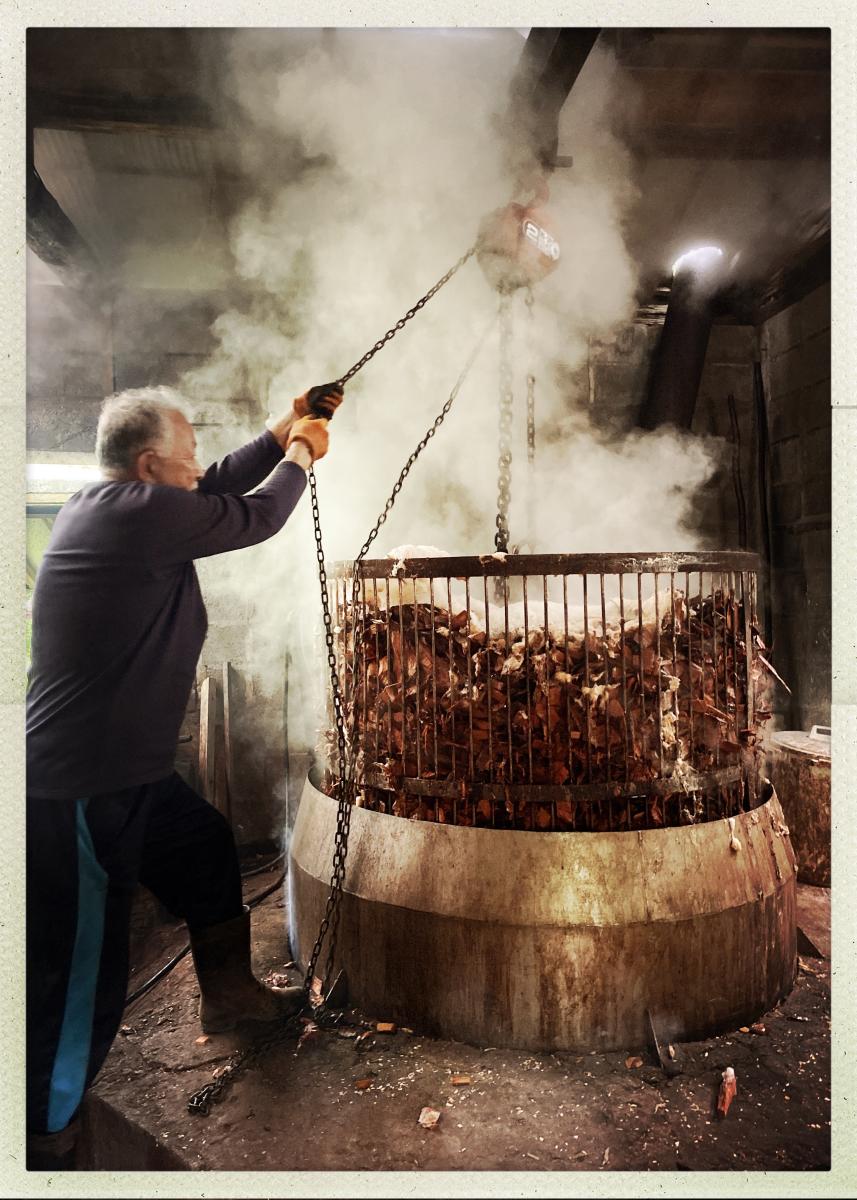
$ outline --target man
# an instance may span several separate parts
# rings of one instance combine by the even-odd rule
[[[328,451],[327,421],[343,398],[339,385],[324,385],[297,399],[291,412],[254,440],[204,472],[197,462],[195,434],[174,395],[160,388],[127,392],[106,399],[98,425],[95,451],[104,478],[75,494],[60,511],[35,585],[32,654],[27,704],[27,1100],[28,1169],[67,1169],[73,1166],[78,1110],[85,1089],[99,1071],[120,1023],[127,988],[129,921],[133,892],[139,880],[172,912],[187,922],[200,988],[200,1018],[204,1031],[233,1029],[239,1020],[263,1021],[286,1016],[302,1006],[301,988],[266,988],[251,972],[249,911],[243,906],[235,841],[226,820],[183,782],[173,768],[177,739],[208,625],[193,560],[259,543],[281,530],[306,486],[306,469]]]

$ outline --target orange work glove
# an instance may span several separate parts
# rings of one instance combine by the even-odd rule
[[[328,419],[305,416],[295,421],[289,432],[286,449],[297,441],[303,442],[308,448],[314,462],[321,458],[327,453],[329,442],[329,436],[327,431]]]
[[[319,416],[330,420],[343,400],[343,388],[339,383],[322,384],[312,388],[293,401],[294,411],[297,417],[314,416]]]

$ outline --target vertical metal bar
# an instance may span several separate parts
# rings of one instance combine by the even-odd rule
[[[379,757],[380,715],[380,696],[381,688],[380,665],[380,636],[379,632],[380,618],[380,610],[378,600],[377,577],[373,577],[374,617],[373,620],[375,636],[376,684],[374,705],[375,713],[375,752],[374,756],[376,763]]]
[[[349,672],[349,661],[352,657],[354,633],[354,622],[356,614],[350,610],[348,591],[348,579],[342,579],[342,609],[344,630],[343,653],[343,664],[344,686],[343,690],[346,719],[348,723],[348,713],[353,708],[357,682],[353,674],[353,659],[351,664],[352,668]]]
[[[334,594],[334,616],[337,635],[336,649],[337,669],[341,689],[344,698],[344,669],[347,651],[346,646],[346,635],[343,625],[340,602],[340,580],[338,576],[334,576],[332,582]],[[328,584],[328,596],[330,585]]]
[[[483,589],[485,612],[485,676],[487,700],[489,769],[488,774],[489,780],[494,781],[495,777],[495,771],[493,749],[493,679],[488,587],[488,577],[486,573],[483,577]]]
[[[544,644],[545,680],[544,684],[546,701],[545,739],[547,744],[548,784],[553,784],[553,757],[551,737],[550,709],[551,705],[551,687],[552,643],[550,633],[547,574],[543,577],[544,619]],[[551,829],[556,830],[556,800],[552,797],[551,804]]]
[[[716,708],[720,710],[719,691],[717,636],[717,590],[713,571],[710,578],[712,597],[712,654],[713,676],[713,701]],[[720,724],[718,720],[718,734],[715,752],[715,766],[720,767]]]
[[[656,646],[656,657],[657,717],[658,730],[659,770],[661,779],[664,775],[663,745],[662,728],[661,660],[660,620],[658,582],[658,572],[654,572],[655,620]],[[648,826],[648,802],[647,804],[647,828]]]
[[[633,754],[633,729],[628,708],[627,691],[627,680],[625,624],[624,589],[624,573],[619,573],[618,578],[620,625],[621,679],[623,715],[625,735],[624,743],[625,753],[625,764],[624,779],[627,784],[630,778],[630,760]],[[630,797],[628,803],[628,828],[631,824],[630,815]]]
[[[582,574],[584,629],[584,670],[585,686],[587,690],[585,711],[586,715],[587,757],[587,782],[592,783],[591,725],[591,697],[589,693],[590,683],[588,623],[588,575]]]
[[[449,657],[450,733],[452,778],[457,779],[455,715],[456,696],[457,684],[453,684],[454,664],[454,641],[452,625],[453,615],[451,588],[451,579],[447,577],[448,627],[449,631],[448,644]],[[457,822],[457,801],[454,797],[453,807],[456,824]]]
[[[599,573],[600,588],[600,599],[602,634],[602,649],[604,660],[604,684],[605,748],[605,763],[606,781],[610,783],[611,775],[610,729],[611,675],[609,647],[606,622],[606,607],[604,573]],[[608,795],[607,805],[608,809],[608,828],[613,831],[613,810],[612,797]]]
[[[694,693],[693,684],[693,663],[692,636],[690,616],[690,602],[691,598],[690,573],[685,571],[685,613],[687,626],[688,678],[689,730],[689,755],[691,766],[695,765],[694,713],[693,708]]]
[[[394,720],[393,699],[395,692],[395,658],[393,648],[390,585],[389,577],[385,577],[385,585],[387,648],[388,680],[389,727],[388,752],[391,758],[393,757],[394,729]],[[404,761],[402,761],[402,775],[404,775]]]
[[[413,578],[413,598],[415,663],[415,681],[416,685],[415,706],[415,716],[416,728],[415,732],[416,750],[416,769],[417,777],[422,777],[422,763],[421,696],[420,659],[419,618],[417,595],[417,579]]]
[[[604,576],[603,572],[599,574],[601,619],[602,629],[602,648],[604,664],[604,685],[605,737],[606,771],[606,781],[610,782],[611,775],[609,702],[611,685],[609,647],[606,622],[606,605]]]
[[[753,618],[750,581],[755,577],[751,573],[741,572],[742,590],[742,600],[744,611],[746,667],[746,728],[752,729],[754,721],[754,702],[752,668],[752,622]]]
[[[514,781],[514,768],[512,722],[511,680],[509,675],[506,675],[506,703],[508,750],[507,779],[510,783]],[[503,575],[505,653],[507,658],[511,655],[509,616],[509,594],[508,575]]]
[[[364,750],[364,763],[368,748],[367,743],[368,739],[367,735],[369,706],[368,644],[369,634],[367,623],[370,619],[368,613],[368,607],[365,594],[365,580],[360,592],[361,600],[361,623],[360,652],[362,657],[363,671],[363,691],[362,720],[358,743]]]
[[[568,781],[569,785],[574,783],[573,767],[571,713],[570,703],[571,697],[571,685],[567,681],[564,686],[566,701],[566,721],[568,768]],[[565,650],[565,674],[570,677],[569,640],[567,575],[563,574],[562,578]]]
[[[531,785],[533,780],[532,733],[530,682],[530,661],[528,599],[527,576],[522,576],[523,594],[524,628],[524,643],[526,690],[526,723],[528,762],[528,780]]]
[[[673,677],[678,678],[677,655],[677,631],[675,585],[675,571],[670,571],[670,589],[672,613],[672,661],[673,667],[672,671]],[[679,691],[675,691],[673,695],[673,710],[676,721],[675,761],[679,760],[680,748],[678,734],[680,711]],[[665,808],[668,801],[665,795],[663,801]],[[685,599],[685,608],[687,612],[687,593]],[[676,802],[680,805],[680,799]]]
[[[437,696],[437,667],[436,644],[436,632],[437,614],[435,606],[433,577],[429,577],[429,583],[431,630],[432,687],[432,717],[433,739],[433,765],[435,778],[438,778],[439,767],[438,762],[438,719]]]
[[[469,764],[470,782],[473,783],[475,773],[474,760],[473,709],[472,653],[471,640],[470,583],[469,576],[465,580],[465,590],[467,643],[466,652],[467,664],[468,698],[469,758]],[[474,796],[474,812],[475,810],[475,794]]]
[[[406,697],[408,677],[407,650],[405,634],[404,609],[402,587],[402,578],[400,574],[397,579],[398,595],[400,648],[401,652],[401,671],[402,675],[401,686],[402,741],[403,775],[407,776],[408,771],[407,762],[407,736]]]
[[[645,681],[643,657],[644,653],[643,636],[643,614],[642,591],[642,573],[638,571],[637,576],[638,631],[639,653],[639,674],[640,694],[641,720],[644,726],[646,716],[645,693]]]
[[[730,571],[730,595],[731,599],[730,624],[732,631],[732,653],[734,700],[735,708],[735,741],[740,744],[739,727],[738,678],[737,650],[738,642],[738,620],[736,586],[736,574]]]

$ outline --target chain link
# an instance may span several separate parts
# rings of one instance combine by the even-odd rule
[[[511,297],[509,293],[501,293],[499,301],[499,384],[498,481],[495,545],[497,551],[504,553],[508,552],[510,534],[509,523],[509,509],[511,500],[512,434],[513,397],[511,358],[512,319],[511,310]]]

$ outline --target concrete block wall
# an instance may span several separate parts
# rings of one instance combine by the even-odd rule
[[[778,668],[794,691],[791,702],[779,692],[777,711],[782,727],[809,729],[812,724],[829,724],[831,678],[831,474],[830,339],[830,287],[828,283],[768,320],[759,331],[771,447],[772,601],[774,652]]]
[[[827,284],[759,326],[715,325],[712,329],[693,422],[693,433],[722,439],[722,464],[698,496],[697,529],[710,548],[728,550],[743,548],[733,465],[736,457],[746,513],[744,543],[749,550],[764,554],[763,520],[765,503],[770,516],[772,564],[759,575],[760,617],[769,591],[772,622],[771,659],[792,690],[791,696],[777,684],[771,698],[778,728],[805,728],[829,722],[830,691],[831,611],[830,290]],[[649,370],[661,327],[641,324],[608,341],[594,343],[590,351],[588,404],[594,424],[617,437],[633,427],[648,384]],[[770,453],[768,481],[759,479],[759,419],[754,391],[754,363],[761,360]],[[737,418],[737,436],[730,419],[729,396]]]
[[[109,313],[74,290],[63,285],[30,281],[29,290],[27,341],[27,446],[31,451],[92,452],[98,412],[104,396],[112,390],[112,367]]]

